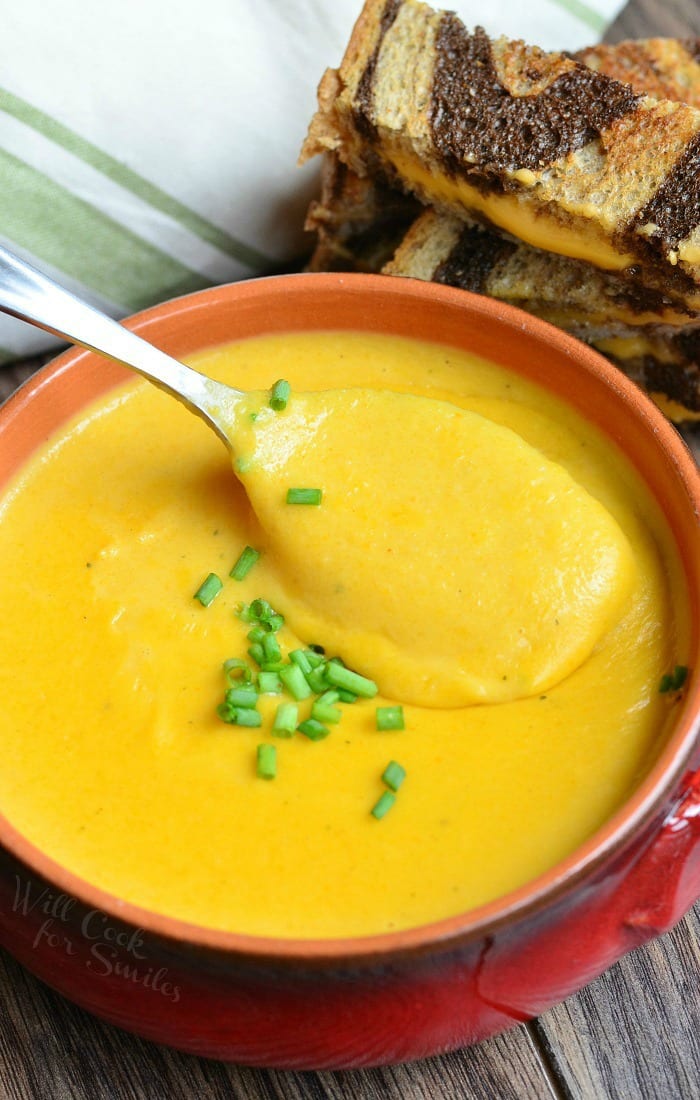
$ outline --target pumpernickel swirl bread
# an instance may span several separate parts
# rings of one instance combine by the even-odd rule
[[[366,0],[339,70],[327,70],[319,88],[319,109],[310,127],[301,158],[331,149],[358,174],[382,175],[427,203],[462,217],[469,216],[539,248],[589,262],[602,269],[629,272],[643,284],[682,297],[689,309],[700,309],[700,111],[684,103],[654,99],[566,55],[549,53],[506,39],[491,42],[480,28],[470,33],[452,13],[436,12],[417,0]]]
[[[678,100],[700,110],[700,39],[651,38],[639,40],[628,40],[615,44],[602,43],[576,51],[571,56],[593,70],[601,72],[618,81],[630,85],[635,92],[657,99]]]
[[[416,220],[404,236],[393,257],[383,267],[383,273],[413,277],[454,285],[504,301],[529,311],[587,340],[630,335],[631,331],[652,326],[656,329],[700,324],[700,316],[687,308],[681,300],[614,275],[593,268],[588,264],[542,251],[504,237],[474,221],[427,209]]]
[[[555,256],[509,241],[477,223],[428,209],[413,224],[382,273],[442,283],[489,296],[522,308],[590,343],[614,361],[627,374],[649,392],[662,395],[678,407],[670,410],[679,421],[700,412],[700,324],[659,323],[660,317],[673,318],[673,307],[654,297],[657,292],[626,286],[623,280],[590,269],[589,265]]]
[[[391,258],[407,231],[423,209],[416,199],[380,181],[358,176],[332,154],[326,154],[323,160],[320,195],[309,207],[304,229],[316,233],[316,247],[306,270],[312,271],[345,270],[376,272]]]

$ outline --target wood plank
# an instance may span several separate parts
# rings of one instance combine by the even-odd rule
[[[276,1100],[363,1100],[374,1097],[384,1100],[451,1100],[458,1096],[467,1100],[556,1100],[558,1093],[550,1086],[537,1049],[526,1029],[520,1027],[471,1049],[415,1064],[351,1072],[300,1073],[272,1072],[226,1064],[187,1055],[139,1039],[100,1021],[66,1001],[20,967],[8,954],[0,951],[0,1097],[4,1100],[167,1100],[215,1100],[234,1097],[265,1097]]]
[[[700,905],[670,933],[626,957],[579,994],[542,1016],[535,1026],[571,1100],[601,1097],[617,1100],[695,1100],[700,1096],[700,1036],[697,1029],[700,1018]]]

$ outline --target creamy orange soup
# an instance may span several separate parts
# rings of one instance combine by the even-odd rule
[[[635,788],[662,744],[674,697],[658,691],[661,677],[683,660],[688,634],[678,565],[656,507],[619,454],[565,405],[502,369],[447,348],[355,333],[262,338],[197,356],[196,368],[248,391],[264,391],[280,376],[292,383],[288,407],[274,413],[260,392],[245,403],[235,434],[237,479],[223,444],[196,418],[150,385],[136,380],[88,410],[47,445],[5,495],[0,516],[0,575],[2,679],[0,806],[12,823],[50,855],[85,878],[134,903],[205,925],[263,935],[323,937],[372,933],[418,924],[468,909],[513,889],[554,865],[595,832]],[[259,728],[226,723],[216,712],[226,688],[223,661],[247,657],[249,623],[236,610],[264,597],[286,620],[276,634],[285,662],[290,652],[317,643],[377,685],[377,695],[332,703],[342,715],[321,739],[274,736],[273,721],[280,702],[296,702],[299,723],[309,717],[313,699],[266,693],[258,699]],[[371,812],[389,788],[382,775],[393,760],[406,774],[385,817]],[[321,489],[320,505],[288,505],[284,494],[289,486]],[[261,555],[241,582],[228,574],[245,545]],[[209,572],[224,584],[208,607],[192,597]],[[277,772],[271,780],[258,775],[258,746],[274,746]],[[377,729],[377,708],[402,707],[403,729]],[[300,437],[321,415],[333,428]]]

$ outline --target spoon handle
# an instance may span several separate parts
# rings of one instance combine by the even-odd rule
[[[0,245],[0,311],[25,321],[52,334],[132,368],[202,417],[230,447],[231,443],[225,427],[231,423],[234,405],[242,395],[239,391],[215,381],[177,361],[76,296]]]

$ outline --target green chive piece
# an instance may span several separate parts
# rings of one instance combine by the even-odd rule
[[[216,712],[220,719],[228,724],[235,724],[235,711],[224,702],[218,705]]]
[[[281,658],[279,661],[268,661],[264,660],[261,665],[261,670],[265,672],[278,673],[287,665]]]
[[[253,708],[257,705],[258,697],[258,693],[252,684],[228,689],[225,693],[225,701],[228,706],[232,708]]]
[[[375,819],[380,820],[386,815],[393,806],[396,800],[396,795],[390,791],[386,789],[371,810],[371,814]]]
[[[392,760],[385,769],[382,775],[382,780],[392,791],[396,792],[404,781],[406,774],[405,769],[395,761]]]
[[[332,705],[323,703],[318,699],[312,704],[311,717],[324,724],[329,725],[337,724],[342,719],[342,711],[338,708]]]
[[[302,733],[308,738],[313,741],[318,741],[326,738],[330,734],[330,730],[321,722],[313,718],[309,718],[297,725],[297,730]]]
[[[317,702],[324,705],[333,705],[340,700],[340,692],[334,689],[329,689],[319,696]]]
[[[254,643],[248,648],[247,652],[251,659],[260,667],[264,661],[265,657],[262,645],[258,643]]]
[[[276,778],[277,773],[277,752],[275,744],[263,743],[257,746],[257,777],[268,780]]]
[[[292,736],[296,729],[298,721],[298,707],[295,703],[287,702],[279,704],[276,710],[272,728],[272,732],[275,736],[288,738]]]
[[[274,633],[267,633],[262,641],[263,650],[265,655],[265,660],[269,662],[280,662],[282,655],[279,643]]]
[[[676,665],[673,672],[669,674],[665,674],[662,678],[659,685],[659,693],[665,693],[681,690],[686,681],[689,671],[687,666]]]
[[[289,652],[289,658],[294,664],[298,665],[304,675],[306,675],[311,671],[312,667],[307,655],[302,649],[297,649]]]
[[[281,629],[284,624],[284,617],[278,613],[273,613],[266,622],[266,626],[271,632],[276,632]]]
[[[309,686],[314,693],[319,694],[323,693],[329,687],[325,677],[325,671],[326,665],[324,664],[312,669],[306,676],[306,680]]]
[[[249,682],[252,678],[252,673],[250,668],[246,662],[239,658],[230,658],[223,663],[223,669],[228,683],[232,685],[238,681]]]
[[[258,675],[257,679],[259,692],[262,694],[280,694],[282,691],[282,683],[277,671],[261,670]]]
[[[312,647],[309,647],[304,653],[307,660],[311,667],[315,668],[325,664],[326,662],[324,655]]]
[[[247,545],[241,553],[231,570],[229,576],[238,581],[242,581],[247,575],[260,557],[260,552],[253,548]]]
[[[356,702],[358,697],[356,693],[351,692],[341,688],[338,691],[339,701],[350,704]]]
[[[266,631],[264,627],[260,625],[255,625],[247,634],[247,639],[254,644],[262,644],[263,640],[268,632]]]
[[[325,677],[329,684],[352,692],[364,698],[372,698],[378,693],[378,687],[373,681],[337,663],[329,661],[325,668]]]
[[[236,608],[236,614],[244,623],[250,623],[255,621],[253,614],[252,616],[250,605],[245,603],[239,603]]]
[[[269,402],[270,407],[276,411],[281,411],[286,408],[291,392],[291,384],[286,380],[280,379],[272,386]]]
[[[209,573],[195,593],[193,598],[198,600],[203,606],[208,607],[220,592],[223,587],[223,583],[219,577],[213,573]]]
[[[292,505],[320,505],[322,498],[322,489],[318,488],[288,488],[286,496],[286,503]]]
[[[255,598],[250,605],[250,613],[254,620],[265,622],[275,615],[276,613],[267,600],[260,598]]]
[[[401,705],[395,706],[376,707],[376,727],[378,731],[403,730],[405,727],[403,709]]]
[[[309,697],[313,692],[306,680],[300,668],[295,664],[291,664],[282,668],[279,673],[280,678],[288,692],[297,700],[302,700]]]
[[[249,708],[237,707],[234,711],[236,725],[247,727],[256,728],[262,726],[262,716],[257,710]]]

